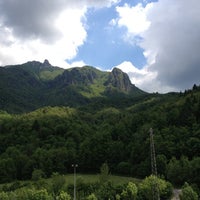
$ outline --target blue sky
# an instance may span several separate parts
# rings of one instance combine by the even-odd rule
[[[117,18],[118,14],[116,10],[116,6],[123,6],[125,3],[131,6],[135,6],[140,2],[144,7],[148,3],[152,2],[156,2],[156,0],[152,1],[136,0],[124,0],[110,7],[104,7],[99,9],[93,8],[88,9],[86,16],[87,20],[87,41],[84,45],[79,47],[76,57],[75,57],[67,62],[72,63],[77,60],[83,60],[87,64],[98,67],[105,70],[110,69],[114,66],[116,66],[126,60],[127,60],[134,64],[137,68],[141,68],[146,65],[146,59],[143,54],[143,49],[137,45],[129,43],[122,38],[126,32],[126,27],[115,27],[110,25],[111,20]]]
[[[143,50],[139,47],[126,42],[122,39],[126,31],[126,27],[116,28],[118,27],[113,27],[109,24],[111,20],[118,17],[117,13],[114,5],[110,8],[103,8],[97,10],[93,8],[89,9],[89,10],[86,16],[87,18],[88,29],[87,30],[87,42],[83,46],[79,47],[77,56],[71,61],[78,60],[84,60],[85,63],[90,65],[99,67],[103,69],[110,69],[115,66],[121,63],[125,60],[128,60],[134,63],[138,67],[140,68],[146,64],[146,62],[143,54]]]
[[[199,16],[200,4],[198,0],[103,0],[36,0],[27,2],[27,0],[0,0],[0,66],[24,63],[28,61],[36,60],[42,62],[47,58],[52,65],[65,68],[80,67],[87,65],[93,66],[103,70],[111,70],[115,67],[117,67],[129,75],[131,82],[141,89],[150,92],[159,92],[163,93],[173,91],[183,91],[190,88],[195,84],[199,85],[200,67],[200,14]]]

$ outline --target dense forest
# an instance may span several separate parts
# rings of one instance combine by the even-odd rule
[[[79,108],[61,107],[44,107],[33,112],[17,115],[9,114],[4,111],[0,113],[0,179],[1,183],[16,180],[30,179],[35,168],[43,171],[46,177],[50,177],[53,172],[58,172],[63,174],[72,172],[71,164],[75,162],[79,164],[79,171],[83,173],[88,173],[97,172],[102,163],[107,162],[112,173],[142,178],[151,174],[149,134],[149,128],[152,127],[154,132],[158,173],[174,184],[181,185],[186,181],[192,184],[200,185],[200,159],[199,155],[200,143],[200,87],[194,86],[192,90],[177,94],[175,93],[163,95],[155,94],[150,95],[141,101],[128,107],[123,107],[100,105],[97,101],[96,105],[84,106]]]

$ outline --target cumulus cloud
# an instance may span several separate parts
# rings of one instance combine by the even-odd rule
[[[200,17],[199,13],[200,7],[199,0],[175,0],[177,1],[169,0],[158,0],[160,1],[149,4],[143,8],[139,5],[132,7],[126,5],[116,10],[119,14],[118,25],[127,27],[127,34],[129,34],[140,37],[142,39],[136,44],[144,49],[144,57],[146,55],[148,67],[143,68],[149,70],[147,72],[156,73],[156,75],[152,81],[155,85],[153,91],[168,92],[166,91],[174,90],[179,91],[187,88],[191,88],[194,83],[199,84],[200,66],[200,58],[199,54],[200,50]],[[138,24],[132,23],[134,12],[138,19],[142,23],[141,27],[145,29],[136,29]],[[125,11],[128,7],[133,14],[129,14],[130,19],[130,23],[125,23],[128,16],[122,15],[122,10]],[[136,15],[138,12],[138,8],[140,15]],[[147,23],[151,23],[146,27]]]
[[[0,65],[13,64],[25,62],[29,60],[38,60],[42,61],[46,58],[49,59],[52,64],[64,67],[69,65],[64,61],[75,57],[79,46],[83,45],[87,38],[86,21],[85,15],[89,7],[99,8],[105,6],[109,7],[113,4],[118,2],[118,0],[63,0],[52,0],[48,1],[44,0],[33,0],[35,1],[19,0],[14,1],[12,0],[0,0]]]
[[[158,91],[166,92],[167,91],[174,91],[175,88],[172,88],[168,86],[164,85],[162,85],[157,79],[156,81],[157,73],[156,71],[151,71],[148,66],[145,66],[141,69],[139,69],[132,64],[132,63],[128,61],[125,61],[118,65],[114,67],[116,67],[120,69],[124,72],[128,74],[130,78],[131,82],[141,89],[147,92]]]
[[[116,20],[119,27],[126,26],[128,30],[128,33],[136,35],[138,35],[145,31],[149,28],[150,24],[150,21],[148,21],[145,14],[149,8],[151,4],[148,4],[145,8],[141,5],[143,4],[138,4],[134,7],[130,7],[130,5],[126,4],[122,7],[116,7],[116,10],[119,14],[119,18],[117,19]]]
[[[154,56],[155,63],[151,65],[150,70],[159,72],[158,73],[157,79],[163,83],[161,84],[177,88],[177,90],[182,90],[186,88],[191,87],[195,83],[199,84],[200,66],[200,58],[199,54],[200,50],[200,15],[198,14],[200,9],[200,5],[198,0],[193,0],[189,1],[185,0],[178,0],[175,2],[171,0],[162,0],[155,4],[151,11],[146,15],[151,22],[151,27],[145,32],[143,36],[144,39],[140,46],[145,49],[146,52],[150,51],[154,51],[147,56]]]

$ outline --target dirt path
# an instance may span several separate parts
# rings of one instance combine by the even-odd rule
[[[173,192],[173,198],[172,196],[171,200],[180,200],[179,195],[181,193],[181,189],[174,189]]]

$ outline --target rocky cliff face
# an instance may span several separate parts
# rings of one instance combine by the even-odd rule
[[[130,92],[132,90],[133,86],[127,74],[123,73],[120,69],[114,68],[110,74],[109,75],[108,79],[105,84],[105,85],[109,86],[110,85],[117,88],[118,90],[126,92]]]
[[[107,88],[107,87],[115,89],[121,92],[123,92],[127,93],[131,92],[134,87],[135,89],[135,87],[131,82],[127,74],[116,68],[113,69],[112,72],[104,72],[105,74],[106,75],[102,76],[101,75],[102,72],[91,67],[85,67],[81,68],[74,68],[70,70],[65,70],[63,74],[58,77],[54,80],[54,84],[59,84],[67,86],[72,85],[84,85],[86,86],[91,85],[96,83],[94,82],[99,82],[103,83],[103,87]],[[99,80],[103,78],[101,77],[104,77],[104,80]]]

